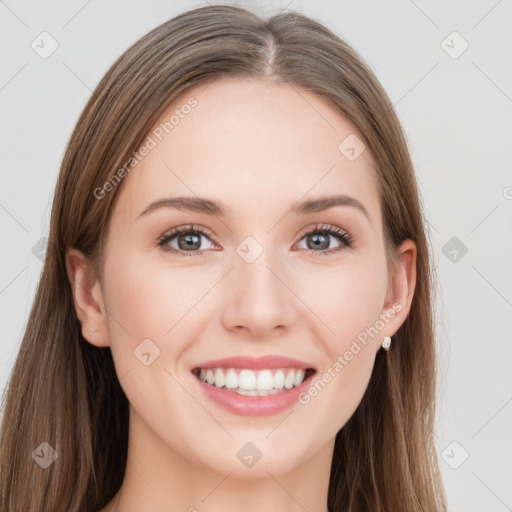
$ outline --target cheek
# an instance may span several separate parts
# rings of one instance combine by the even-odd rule
[[[113,357],[118,378],[134,412],[149,422],[153,430],[164,429],[158,433],[164,438],[169,435],[169,427],[173,431],[174,441],[169,440],[170,444],[181,441],[185,444],[190,425],[185,428],[181,423],[186,422],[179,412],[188,409],[195,417],[204,413],[185,390],[187,376],[176,371],[175,365],[195,337],[194,320],[200,312],[201,303],[197,302],[214,284],[212,275],[205,284],[195,269],[175,268],[139,254],[117,254],[112,250],[110,261],[105,262],[105,305],[108,311],[109,332]]]
[[[187,338],[187,331],[193,323],[192,319],[203,313],[201,309],[201,299],[215,283],[217,278],[211,271],[207,273],[201,270],[199,266],[189,267],[168,263],[160,255],[155,258],[139,253],[117,252],[113,250],[109,253],[110,257],[105,263],[105,305],[108,311],[109,330],[113,350],[120,363],[125,358],[127,366],[134,350],[145,340],[150,339],[166,359],[175,359],[177,354],[184,348]]]
[[[320,418],[325,410],[330,410],[332,415],[329,420],[325,418],[327,428],[336,430],[345,424],[352,415],[361,401],[370,379],[376,355],[376,343],[380,345],[380,337],[374,326],[378,323],[384,301],[387,281],[385,261],[375,254],[373,258],[360,258],[357,264],[340,267],[336,272],[332,272],[328,279],[320,279],[323,293],[317,295],[315,306],[321,317],[334,333],[326,334],[322,338],[328,356],[321,373],[317,376],[304,401],[311,400],[311,413],[318,414]],[[316,399],[317,395],[324,398]]]
[[[182,304],[181,300],[182,294],[187,292],[187,287],[180,283],[179,273],[166,272],[156,267],[148,260],[136,254],[131,255],[127,253],[117,255],[113,251],[110,258],[105,265],[105,287],[108,293],[106,297],[113,315],[131,333],[137,336],[162,335],[170,328],[173,317],[168,316],[170,312],[176,311],[176,316],[180,312]]]
[[[314,273],[302,273],[302,278],[295,281],[300,284],[296,289],[299,296],[326,328],[322,329],[322,337],[330,348],[331,355],[345,349],[350,345],[350,341],[368,328],[374,325],[379,316],[383,305],[386,292],[386,269],[383,261],[376,256],[372,258],[355,255],[350,260],[348,259],[338,266],[324,267],[318,266]]]
[[[385,272],[379,262],[367,265],[344,267],[330,274],[328,279],[318,274],[316,293],[311,293],[305,300],[322,320],[322,325],[315,335],[321,340],[326,356],[319,372],[300,400],[308,412],[308,416],[317,418],[317,432],[324,437],[334,436],[339,429],[343,427],[356,410],[367,388],[373,368],[376,354],[376,343],[380,343],[380,336],[372,330],[379,318],[385,294],[386,278]]]

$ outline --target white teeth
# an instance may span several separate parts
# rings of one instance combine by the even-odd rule
[[[272,390],[274,386],[274,381],[270,370],[261,370],[258,375],[256,384],[256,388],[261,391],[265,391]]]
[[[229,369],[227,373],[225,382],[226,388],[231,389],[238,388],[238,376],[235,371],[234,369]]]
[[[237,392],[239,394],[246,396],[259,396],[259,392],[256,390],[250,390],[236,389],[235,392]]]
[[[240,373],[238,377],[239,379],[239,383],[238,388],[245,390],[256,390],[256,377],[253,371],[243,369]]]
[[[295,374],[294,382],[294,386],[298,386],[303,382],[305,374],[305,371],[302,369],[298,369]]]
[[[291,369],[285,379],[285,386],[287,389],[291,389],[293,387],[295,378],[295,371]]]
[[[221,369],[217,368],[215,372],[215,386],[221,388],[219,387],[223,387],[225,384],[225,378],[224,374]]]
[[[272,394],[278,393],[281,391],[274,389],[268,391],[248,390],[250,391],[240,389],[236,389],[235,392],[242,395],[249,396],[266,396]]]
[[[278,392],[298,386],[304,381],[305,375],[305,369],[279,369],[275,371],[268,369],[264,369],[256,372],[249,369],[243,369],[238,372],[232,368],[227,369],[221,368],[211,368],[209,369],[200,369],[199,377],[202,381],[219,388],[226,387],[226,388],[247,396],[264,396]]]
[[[279,370],[275,373],[274,378],[274,387],[277,389],[281,389],[284,387],[285,381],[285,375],[283,371]]]

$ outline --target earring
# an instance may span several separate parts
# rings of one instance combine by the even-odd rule
[[[384,350],[388,351],[390,347],[391,343],[391,337],[385,337],[381,345]]]
[[[92,332],[95,332],[96,330],[97,329],[92,329],[90,328],[91,333]]]

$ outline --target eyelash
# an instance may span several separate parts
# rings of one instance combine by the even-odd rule
[[[302,233],[299,241],[308,235],[322,234],[325,233],[333,236],[342,244],[338,247],[320,251],[309,250],[312,256],[321,256],[328,255],[346,249],[352,248],[354,241],[353,237],[346,231],[336,226],[326,224],[320,225],[318,224]],[[188,251],[177,250],[167,245],[167,243],[181,234],[190,233],[205,236],[215,242],[215,238],[213,234],[195,225],[187,225],[181,227],[175,228],[162,235],[158,242],[158,246],[168,252],[181,256],[204,255],[204,250],[186,252]]]

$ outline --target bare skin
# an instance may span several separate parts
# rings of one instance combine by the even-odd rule
[[[85,256],[73,249],[68,251],[66,261],[83,335],[92,345],[111,347],[118,378],[130,403],[130,430],[127,471],[120,491],[101,512],[190,511],[224,512],[265,510],[325,512],[335,436],[355,411],[368,385],[375,357],[384,336],[393,336],[409,313],[416,280],[416,246],[406,240],[398,250],[401,264],[392,285],[388,288],[379,200],[368,151],[352,162],[337,147],[355,128],[315,95],[297,87],[227,78],[185,91],[164,113],[155,127],[192,96],[199,102],[123,181],[112,215],[107,245],[103,281],[87,270]],[[226,411],[204,395],[191,369],[203,361],[238,355],[284,355],[311,363],[318,379],[349,349],[354,339],[395,305],[402,306],[364,346],[308,404],[296,403],[285,411],[265,416],[245,416]],[[139,216],[152,201],[173,196],[193,196],[222,202],[227,210],[225,218],[163,207]],[[369,216],[351,205],[336,206],[320,212],[304,214],[287,213],[296,202],[343,193],[361,202]],[[182,255],[164,250],[157,240],[172,228],[191,224],[205,231],[194,250],[180,249],[177,236],[166,244]],[[335,226],[352,236],[352,247],[328,233],[317,247],[305,231],[316,227]],[[133,353],[144,339],[151,339],[161,354],[147,367]],[[249,441],[263,454],[258,463],[248,469],[236,454]],[[263,250],[250,264],[235,250],[250,235]]]

